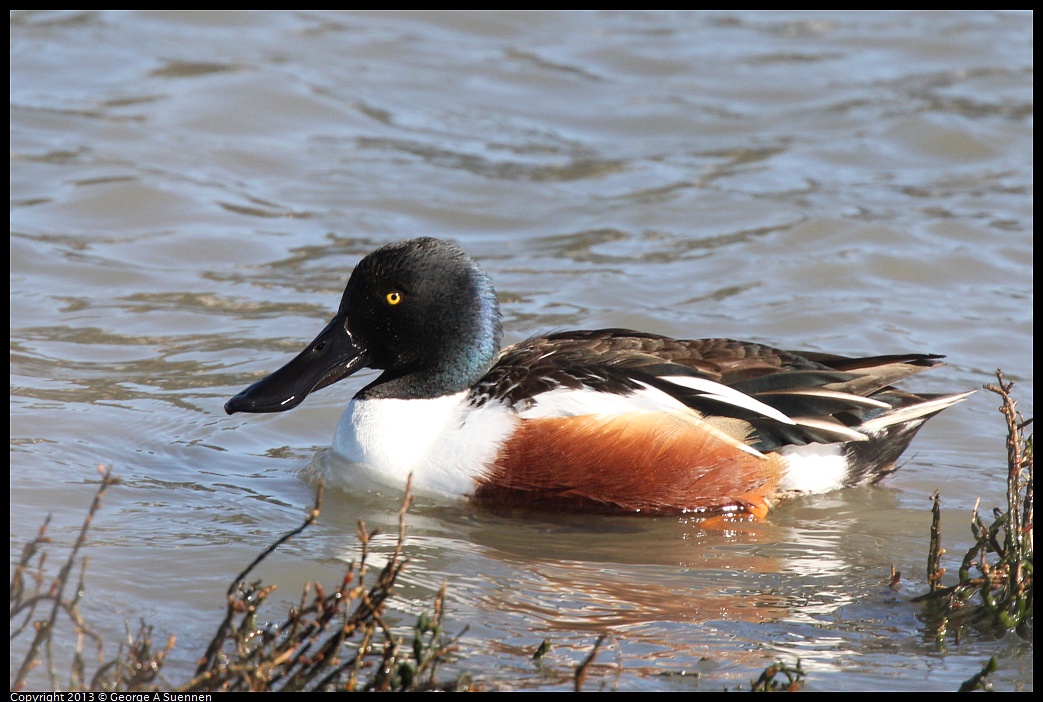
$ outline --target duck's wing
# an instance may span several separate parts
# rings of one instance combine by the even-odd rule
[[[676,409],[678,403],[698,411],[706,420],[730,427],[729,434],[749,436],[759,450],[771,450],[783,445],[866,440],[860,425],[883,414],[932,400],[892,388],[891,383],[941,364],[939,355],[911,354],[855,358],[828,354],[787,351],[761,344],[727,339],[684,340],[621,329],[564,332],[533,338],[505,349],[471,395],[476,404],[493,399],[506,403],[533,417],[550,414],[617,413],[630,410]]]

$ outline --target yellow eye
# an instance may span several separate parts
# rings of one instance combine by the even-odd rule
[[[393,306],[399,304],[402,300],[402,295],[399,291],[394,291],[386,294],[386,300],[389,304]]]

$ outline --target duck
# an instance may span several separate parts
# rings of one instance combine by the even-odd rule
[[[383,246],[361,259],[350,276],[335,316],[305,349],[279,369],[236,394],[224,404],[227,414],[284,412],[299,406],[308,395],[368,367],[381,373],[354,395],[340,420],[330,449],[335,457],[387,484],[404,486],[411,478],[414,490],[468,500],[488,507],[662,515],[725,515],[764,518],[772,507],[793,498],[872,484],[896,470],[898,459],[927,420],[973,393],[916,394],[893,387],[901,379],[943,365],[940,355],[915,353],[860,357],[783,350],[759,343],[721,338],[682,339],[618,328],[553,332],[501,348],[503,328],[493,283],[472,258],[453,242],[424,236]]]

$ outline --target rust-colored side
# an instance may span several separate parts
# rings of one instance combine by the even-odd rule
[[[670,513],[740,510],[762,517],[767,511],[780,475],[781,459],[776,456],[760,457],[739,449],[737,440],[726,438],[695,418],[681,414],[637,412],[612,417],[594,415],[523,420],[490,471],[481,480],[473,498],[484,504],[510,504],[541,508],[566,508],[592,511]]]

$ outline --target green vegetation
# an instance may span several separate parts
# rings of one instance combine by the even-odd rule
[[[1024,435],[1032,420],[1023,418],[1010,394],[1012,384],[1004,382],[1002,374],[997,373],[998,384],[984,386],[1001,397],[1000,410],[1005,417],[1008,433],[1007,510],[994,510],[993,520],[988,524],[975,507],[971,528],[975,541],[963,558],[958,572],[959,580],[955,586],[943,587],[942,578],[946,571],[941,565],[944,550],[941,545],[940,526],[941,514],[940,499],[936,493],[934,499],[927,579],[930,591],[915,600],[923,603],[931,638],[942,642],[950,632],[958,643],[966,626],[1003,631],[1015,631],[1026,637],[1031,623],[1033,592],[1033,434]]]

